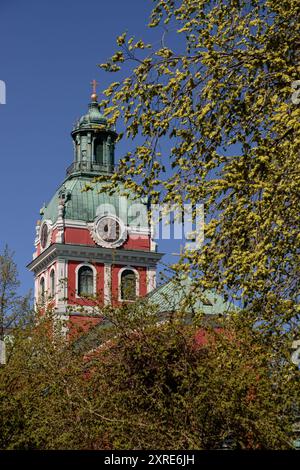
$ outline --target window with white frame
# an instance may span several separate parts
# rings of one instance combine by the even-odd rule
[[[137,295],[137,278],[136,274],[133,270],[129,269],[125,269],[121,274],[120,287],[121,300],[126,300],[133,301],[136,299]]]
[[[39,295],[41,303],[44,303],[45,301],[45,280],[43,276],[40,281],[40,297]]]
[[[82,266],[78,271],[78,295],[81,296],[89,296],[94,294],[94,274],[92,268],[88,266]]]

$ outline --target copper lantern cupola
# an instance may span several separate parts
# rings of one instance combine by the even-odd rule
[[[68,174],[110,174],[114,172],[115,158],[115,143],[117,136],[116,132],[108,126],[106,118],[100,113],[95,86],[97,82],[93,81],[93,92],[91,96],[91,101],[88,106],[88,112],[77,121],[71,133],[74,143],[74,162],[67,170]]]

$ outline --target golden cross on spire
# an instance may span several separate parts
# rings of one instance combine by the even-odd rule
[[[97,88],[98,82],[95,80],[94,79],[91,83],[92,87],[92,93],[91,97],[93,101],[97,101]]]

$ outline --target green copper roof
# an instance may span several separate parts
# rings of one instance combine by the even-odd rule
[[[65,219],[88,222],[93,222],[99,213],[98,210],[99,206],[105,204],[109,213],[112,213],[121,219],[126,224],[133,222],[128,215],[128,210],[133,204],[137,204],[142,202],[125,196],[121,196],[117,193],[110,195],[99,191],[105,183],[99,182],[91,184],[91,177],[80,175],[66,180],[58,189],[49,204],[42,209],[43,220],[49,220],[54,224],[58,217],[58,209],[60,193],[64,192],[66,196],[65,210],[64,215]],[[139,221],[139,226],[143,228],[147,228],[148,224],[146,207],[145,203],[142,203],[145,209],[141,214]],[[93,190],[84,191],[86,184],[93,186]]]
[[[151,292],[147,297],[151,303],[157,306],[157,314],[158,322],[168,318],[168,314],[172,312],[179,312],[184,301],[193,288],[191,278],[182,278],[181,280],[173,279]],[[219,295],[213,292],[206,290],[200,301],[199,296],[195,295],[198,299],[193,302],[192,308],[184,307],[184,312],[188,314],[187,321],[191,322],[191,313],[195,313],[200,312],[205,314],[210,320],[214,320],[214,316],[225,314],[237,310],[237,307],[231,303],[227,302]],[[86,335],[81,336],[72,346],[78,351],[89,351],[99,346],[103,341],[99,335],[99,331],[112,327],[111,321],[104,317],[104,321],[89,330]]]
[[[187,309],[184,305],[185,300],[192,292],[193,287],[191,278],[184,278],[180,280],[171,280],[156,289],[149,294],[149,300],[154,304],[158,306],[159,312],[172,312],[179,311],[182,306],[187,310],[191,310],[195,313],[200,312],[206,315],[213,315],[224,314],[235,309],[234,305],[226,301],[217,293],[208,290],[204,292],[201,299],[199,299],[199,294],[195,294],[195,299],[192,300],[192,307]]]
[[[80,118],[78,122],[75,125],[74,130],[77,129],[91,128],[95,125],[106,125],[107,121],[105,117],[100,113],[99,106],[97,102],[91,102],[89,105],[88,112]]]

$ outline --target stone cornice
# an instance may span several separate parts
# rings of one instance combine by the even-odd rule
[[[101,263],[122,264],[126,265],[145,266],[154,267],[164,254],[150,251],[118,249],[111,249],[86,245],[79,245],[54,243],[44,251],[27,266],[29,270],[37,274],[47,268],[49,264],[58,259],[73,260],[80,262],[84,262],[87,260],[92,260]]]

